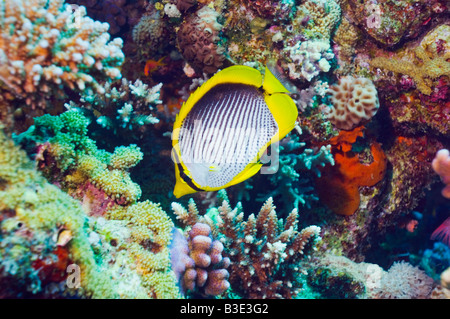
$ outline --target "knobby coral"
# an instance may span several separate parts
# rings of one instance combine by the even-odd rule
[[[173,241],[171,247],[172,266],[178,278],[182,292],[198,292],[206,296],[214,296],[223,294],[228,289],[230,285],[228,281],[229,274],[226,268],[230,265],[229,257],[222,257],[223,245],[220,241],[213,239],[211,232],[211,227],[207,224],[198,222],[191,227],[186,238],[178,229],[174,229]]]
[[[436,153],[435,157],[432,162],[432,167],[435,172],[439,175],[442,181],[446,186],[442,190],[442,195],[447,198],[450,198],[450,152],[446,149],[441,149]]]
[[[198,222],[206,223],[211,227],[213,235],[224,244],[224,252],[230,260],[229,272],[230,276],[229,280],[233,291],[245,298],[290,298],[298,296],[301,292],[302,284],[300,277],[301,271],[300,261],[304,257],[308,245],[320,239],[320,228],[316,226],[309,226],[299,231],[297,227],[298,221],[298,213],[296,209],[291,212],[284,223],[278,219],[271,197],[265,202],[257,216],[253,214],[249,215],[248,219],[244,221],[244,214],[240,205],[232,209],[224,191],[220,191],[221,197],[224,199],[221,206],[216,209],[210,209],[205,216],[200,216],[195,204],[191,199],[188,211],[178,203],[172,204],[172,208],[180,221],[186,226],[193,225]]]
[[[226,50],[218,45],[219,38],[218,35],[223,26],[217,20],[219,16],[215,10],[205,5],[195,13],[187,17],[180,27],[177,33],[177,43],[183,56],[192,67],[201,74],[203,72],[208,74],[215,73],[222,65],[225,59],[223,54]]]
[[[354,78],[350,76],[340,77],[338,82],[330,87],[329,93],[331,94],[330,99],[332,103],[332,106],[326,114],[327,118],[332,122],[335,127],[346,130],[351,130],[357,126],[361,125],[370,120],[376,113],[379,107],[379,102],[376,88],[370,79],[362,78]]]

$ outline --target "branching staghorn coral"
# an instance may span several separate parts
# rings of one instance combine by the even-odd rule
[[[74,109],[86,113],[84,110],[90,110],[91,115],[99,125],[111,131],[115,134],[134,131],[147,124],[155,124],[160,121],[154,114],[156,105],[163,102],[159,99],[162,82],[150,88],[139,79],[134,82],[132,82],[124,78],[120,82],[110,83],[104,83],[105,92],[100,93],[87,89],[81,94],[80,105],[72,101],[65,105],[68,110]]]
[[[213,235],[223,243],[225,255],[230,258],[231,263],[228,269],[230,276],[229,281],[234,292],[245,298],[290,298],[298,296],[301,292],[302,285],[300,277],[301,271],[299,262],[305,255],[306,246],[320,240],[320,228],[316,226],[310,226],[298,231],[297,226],[298,211],[294,209],[289,215],[284,223],[278,219],[271,198],[266,201],[257,216],[251,214],[246,221],[240,204],[232,210],[225,191],[221,190],[218,195],[224,199],[221,206],[216,209],[210,209],[205,216],[200,216],[197,207],[192,199],[189,203],[188,211],[178,203],[172,203],[172,208],[180,221],[185,227],[193,225],[198,222],[206,223],[211,227]]]
[[[2,93],[10,100],[18,99],[34,109],[39,108],[43,109],[52,107],[51,96],[60,100],[67,97],[65,88],[78,92],[90,87],[99,92],[105,91],[99,81],[117,79],[121,77],[120,67],[124,59],[124,55],[122,51],[122,41],[119,37],[109,42],[110,36],[107,32],[109,24],[97,22],[85,16],[87,12],[83,6],[72,12],[70,5],[65,5],[63,0],[48,1],[44,0],[5,0],[0,3],[0,23],[1,27],[0,46],[0,81]]]

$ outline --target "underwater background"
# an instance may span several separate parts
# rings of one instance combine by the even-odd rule
[[[164,0],[0,0],[0,298],[214,298],[387,299],[450,299],[450,6],[446,0]],[[188,97],[218,71],[234,65],[246,65],[264,74],[266,65],[290,92],[299,112],[295,128],[279,143],[274,170],[257,174],[239,184],[214,192],[199,192],[176,198],[173,194],[175,179],[171,134],[177,114]]]

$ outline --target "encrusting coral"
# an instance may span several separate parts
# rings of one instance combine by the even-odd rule
[[[41,174],[36,171],[32,162],[28,160],[26,154],[0,131],[0,175],[1,183],[0,200],[1,220],[0,225],[1,235],[0,256],[0,281],[2,285],[2,295],[6,297],[23,296],[68,296],[73,295],[110,298],[118,296],[112,288],[111,274],[106,271],[101,271],[89,243],[88,236],[85,229],[85,213],[78,202],[47,181]],[[82,275],[79,279],[80,289],[70,289],[65,286],[66,270],[70,264],[78,265]],[[63,232],[69,234],[70,240],[61,242],[59,238]]]
[[[117,147],[113,154],[96,148],[96,143],[87,136],[87,128],[88,120],[78,111],[67,111],[58,116],[45,115],[35,119],[35,124],[28,131],[21,134],[17,139],[27,147],[30,153],[35,155],[37,164],[47,178],[51,181],[58,184],[71,195],[81,198],[85,198],[87,194],[95,194],[96,189],[112,202],[117,202],[122,204],[135,202],[141,197],[141,188],[131,180],[128,170],[139,162],[143,156],[139,148],[135,144],[128,147]]]
[[[205,216],[200,216],[195,204],[191,199],[188,211],[178,203],[172,203],[172,208],[180,221],[185,227],[192,226],[199,222],[208,224],[211,228],[213,236],[223,243],[225,256],[231,260],[228,269],[230,275],[229,280],[232,290],[244,298],[291,298],[300,295],[302,287],[300,262],[306,255],[307,246],[314,245],[320,238],[320,228],[316,226],[310,226],[298,231],[297,226],[298,211],[294,209],[284,221],[278,219],[271,198],[268,199],[257,216],[253,214],[249,215],[248,219],[244,221],[244,214],[239,204],[236,208],[232,209],[224,191],[219,191],[223,200],[222,205],[216,209],[210,209]]]
[[[170,40],[174,38],[173,34],[170,31],[170,27],[166,21],[162,19],[160,11],[153,11],[142,16],[137,25],[133,27],[132,37],[138,48],[138,52],[142,58],[149,59],[159,54],[170,44]]]
[[[334,166],[327,165],[322,170],[322,175],[316,179],[316,183],[317,189],[320,199],[336,213],[342,215],[353,215],[359,207],[360,203],[360,198],[359,187],[366,186],[374,186],[383,179],[386,171],[387,161],[385,154],[380,145],[376,142],[371,142],[370,146],[369,157],[363,153],[359,154],[352,151],[352,144],[356,142],[357,138],[363,136],[363,127],[358,127],[351,131],[341,131],[339,135],[333,138],[328,142],[331,146],[335,162]]]
[[[364,262],[357,263],[343,256],[338,256],[328,253],[319,258],[315,258],[311,264],[314,268],[310,273],[308,282],[311,282],[312,286],[321,293],[321,297],[338,298],[379,299],[429,299],[435,285],[432,278],[426,275],[424,271],[406,262],[395,262],[387,271],[375,264]],[[324,287],[324,282],[335,286]]]
[[[435,38],[445,34],[444,41],[449,47],[450,40],[450,33],[447,26],[443,25],[435,30],[429,32],[424,38],[421,43],[414,48],[413,54],[414,58],[404,59],[396,57],[375,57],[370,63],[372,67],[378,68],[407,75],[412,78],[418,90],[423,94],[429,96],[432,92],[433,82],[442,76],[450,77],[450,62],[446,61],[450,58],[450,52],[448,49],[440,50],[436,49]]]
[[[65,88],[78,92],[90,87],[99,92],[104,92],[101,81],[114,80],[121,77],[120,67],[124,60],[124,55],[121,49],[123,42],[119,37],[111,41],[107,31],[110,26],[106,23],[101,23],[86,16],[86,9],[80,5],[73,13],[71,5],[65,5],[63,0],[47,1],[43,0],[25,1],[7,0],[0,3],[0,23],[3,27],[0,38],[0,81],[3,98],[9,101],[16,100],[32,108],[51,109],[55,100],[61,100],[68,97]]]

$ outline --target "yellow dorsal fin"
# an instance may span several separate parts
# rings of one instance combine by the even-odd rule
[[[273,74],[266,66],[263,87],[264,91],[268,93],[268,94],[281,93],[289,93],[289,92],[282,84]]]

